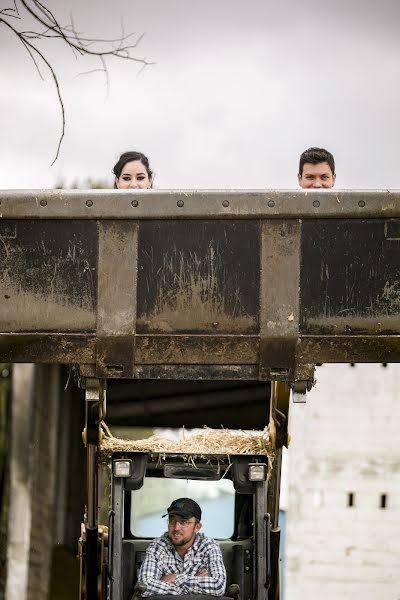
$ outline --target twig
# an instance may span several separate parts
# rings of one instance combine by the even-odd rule
[[[38,46],[41,40],[55,39],[67,45],[74,53],[76,57],[85,56],[98,58],[102,65],[102,69],[94,69],[85,73],[103,72],[105,76],[105,83],[107,90],[107,98],[109,91],[109,74],[106,59],[113,57],[138,63],[142,66],[139,75],[145,67],[155,64],[145,58],[141,58],[132,54],[142,40],[144,34],[140,35],[134,43],[130,43],[133,33],[126,35],[121,22],[121,36],[116,39],[106,39],[85,37],[76,30],[72,15],[70,17],[71,23],[66,26],[61,25],[51,10],[39,0],[17,0],[20,4],[30,16],[34,22],[45,29],[41,32],[32,30],[23,30],[18,28],[15,20],[9,23],[8,19],[21,20],[21,15],[16,0],[13,0],[13,6],[0,10],[0,24],[6,25],[18,38],[29,54],[39,75],[43,79],[42,73],[40,69],[40,63],[44,64],[50,73],[56,90],[58,102],[60,107],[62,126],[55,157],[51,165],[55,163],[58,158],[66,127],[65,110],[58,77],[51,61]],[[107,44],[107,48],[97,48],[97,44]]]

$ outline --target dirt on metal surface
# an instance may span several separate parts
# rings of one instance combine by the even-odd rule
[[[400,315],[382,315],[370,317],[366,316],[354,315],[349,314],[351,308],[347,311],[343,311],[343,316],[334,316],[314,318],[308,318],[307,322],[308,334],[314,334],[330,333],[335,334],[348,334],[362,332],[375,333],[398,332],[400,328]]]
[[[95,306],[96,297],[95,228],[95,224],[89,224],[83,228],[79,222],[69,224],[67,230],[65,223],[23,221],[7,223],[0,221],[0,295],[1,305],[0,332],[54,331],[83,331],[96,328]]]
[[[381,297],[381,302],[386,304],[388,303],[393,310],[398,310],[400,307],[400,281],[396,281],[391,284],[388,282],[385,283]]]
[[[174,336],[141,336],[136,337],[135,360],[136,364],[201,364],[207,361],[212,364],[254,364],[258,362],[258,353],[259,341],[258,337],[218,336],[190,336],[186,335]]]
[[[96,325],[96,317],[92,310],[87,310],[75,305],[65,303],[66,299],[56,295],[50,297],[32,293],[23,292],[15,288],[2,284],[0,288],[2,303],[0,322],[0,328],[2,332],[24,331],[75,331],[79,332],[83,330],[94,329]]]
[[[138,324],[146,329],[150,328],[166,333],[176,331],[203,331],[213,327],[215,331],[246,332],[252,331],[256,325],[256,319],[252,316],[243,313],[239,298],[241,293],[241,289],[233,289],[225,287],[225,282],[220,280],[215,267],[213,249],[210,248],[209,272],[205,275],[201,273],[200,266],[204,262],[204,258],[199,257],[194,253],[191,258],[191,265],[187,265],[183,256],[179,262],[179,267],[175,272],[176,264],[166,262],[164,268],[167,272],[173,269],[176,274],[175,288],[171,288],[168,282],[160,280],[155,309],[149,314],[138,319]],[[226,307],[224,292],[228,288],[230,294],[238,299],[234,312],[229,312]]]

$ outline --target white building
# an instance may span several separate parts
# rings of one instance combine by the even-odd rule
[[[344,364],[326,365],[317,369],[317,385],[308,396],[307,405],[291,405],[290,428],[292,440],[288,454],[289,465],[288,472],[289,491],[285,551],[285,600],[399,600],[400,596],[400,439],[400,365]]]

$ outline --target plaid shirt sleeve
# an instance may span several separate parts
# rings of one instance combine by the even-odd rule
[[[226,572],[221,551],[219,545],[213,540],[208,538],[204,545],[205,546],[203,558],[203,563],[209,572],[209,576],[197,576],[196,574],[188,575],[183,574],[176,577],[176,581],[181,587],[183,594],[206,594],[218,596],[223,596],[226,585]]]
[[[163,576],[162,566],[165,562],[164,554],[162,545],[156,540],[151,543],[148,548],[139,572],[138,581],[143,582],[146,586],[146,590],[143,594],[143,596],[149,596],[165,594],[178,595],[183,593],[181,587],[178,583],[161,581],[162,574]]]
[[[213,539],[200,535],[192,550],[185,557],[184,561],[176,559],[175,552],[165,538],[154,540],[149,546],[139,573],[138,580],[147,586],[143,596],[148,596],[168,594],[172,595],[193,594],[205,594],[219,596],[224,594],[226,583],[226,573],[221,551],[219,546]],[[175,582],[165,582],[160,579],[165,574],[176,574]],[[204,568],[208,570],[209,576],[197,576],[198,571]]]

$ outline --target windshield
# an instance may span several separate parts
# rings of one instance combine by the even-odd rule
[[[131,514],[131,532],[135,537],[148,538],[158,537],[166,531],[167,527],[166,519],[161,517],[167,512],[167,508],[174,499],[181,497],[189,497],[198,502],[202,510],[202,531],[208,536],[218,539],[228,539],[233,535],[234,527],[234,507],[235,495],[232,481],[225,479],[214,481],[199,481],[149,477],[144,479],[144,483],[142,488],[132,493]]]

